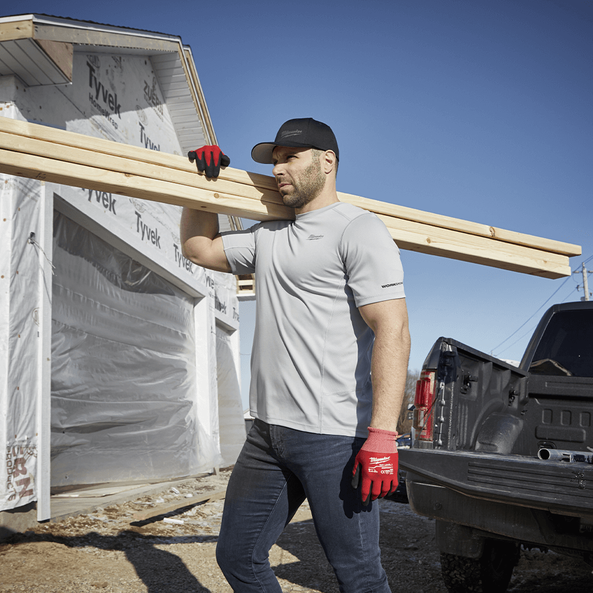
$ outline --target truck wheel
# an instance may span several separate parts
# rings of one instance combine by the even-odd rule
[[[513,570],[519,559],[519,547],[516,543],[497,540],[486,540],[482,557],[478,559],[468,558],[451,554],[441,553],[441,567],[443,580],[450,593],[504,593],[507,589]]]

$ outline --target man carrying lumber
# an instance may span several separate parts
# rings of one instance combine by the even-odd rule
[[[218,234],[217,215],[184,209],[180,228],[184,255],[201,266],[238,275],[255,273],[257,290],[256,325],[251,364],[250,409],[255,421],[229,480],[217,552],[218,563],[235,592],[278,592],[282,590],[268,562],[269,551],[306,497],[309,502],[316,530],[343,593],[390,592],[379,549],[379,508],[374,501],[397,488],[396,425],[404,393],[410,342],[400,254],[383,223],[373,214],[338,200],[335,183],[340,150],[330,127],[310,118],[289,120],[280,129],[274,142],[260,143],[251,150],[254,161],[271,164],[283,202],[295,209],[296,220],[262,222],[247,230]],[[217,146],[209,146],[190,154],[209,178],[218,176],[223,155]]]

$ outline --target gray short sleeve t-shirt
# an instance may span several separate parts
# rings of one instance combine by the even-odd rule
[[[316,433],[366,437],[371,414],[372,395],[370,369],[373,334],[361,317],[357,307],[380,301],[404,298],[403,273],[398,249],[382,221],[376,215],[346,203],[336,203],[324,208],[298,215],[294,221],[277,221],[261,223],[245,231],[223,233],[223,245],[233,274],[256,273],[256,324],[251,365],[250,407],[252,415],[268,423]]]

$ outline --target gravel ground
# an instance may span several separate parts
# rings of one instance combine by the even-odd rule
[[[189,480],[172,489],[121,504],[96,509],[91,513],[45,524],[0,545],[0,592],[71,593],[225,593],[231,591],[216,564],[215,549],[223,504],[222,498],[229,474],[227,469],[218,474]],[[383,561],[393,591],[411,591],[415,593],[447,593],[440,576],[439,554],[435,546],[433,522],[414,514],[407,505],[389,501],[381,501],[382,529],[381,538]],[[272,550],[270,560],[284,592],[338,593],[338,589],[331,569],[324,557],[316,537],[306,502]],[[523,551],[509,588],[510,593],[575,593],[593,590],[592,570],[579,561],[549,553]],[[197,502],[209,495],[210,501]]]

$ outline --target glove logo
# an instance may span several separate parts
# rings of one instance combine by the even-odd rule
[[[386,475],[393,475],[393,464],[391,460],[390,456],[380,457],[376,457],[370,456],[370,463],[368,469],[368,473],[378,473]]]

